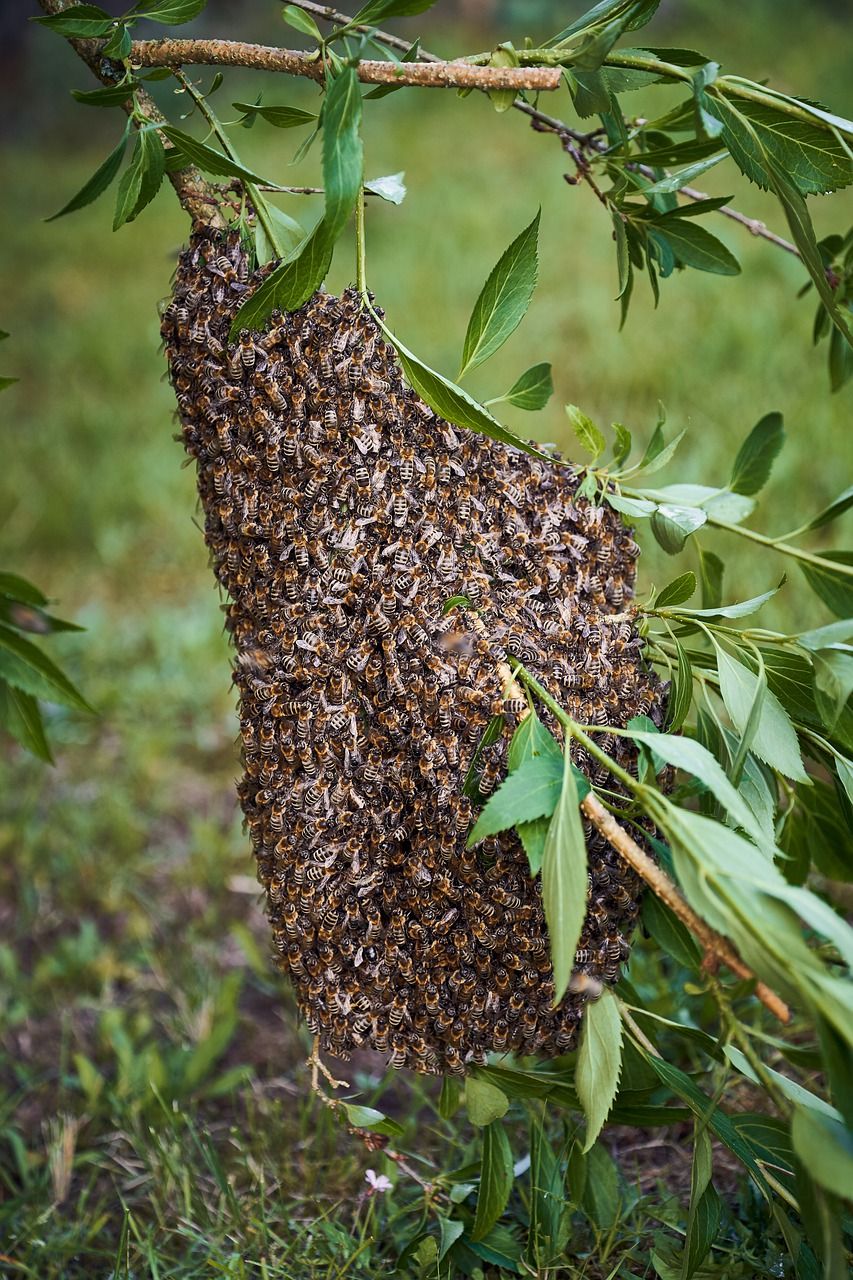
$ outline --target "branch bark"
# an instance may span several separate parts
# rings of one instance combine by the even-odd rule
[[[168,175],[181,205],[193,221],[220,228],[226,226],[219,209],[221,201],[217,188],[208,182],[195,167],[187,167]],[[116,65],[103,58],[100,50],[104,41],[84,39],[69,39],[68,43],[101,83],[107,85],[115,84],[115,76],[110,74],[110,69]],[[140,88],[135,94],[136,102],[149,120],[158,123],[168,123],[147,93]],[[40,7],[47,14],[58,14],[68,7],[71,0],[39,0]],[[173,145],[164,135],[159,134],[166,150],[173,149]],[[132,105],[128,102],[123,108],[128,115],[132,114]]]
[[[182,65],[214,65],[247,67],[305,77],[321,82],[325,76],[325,64],[316,54],[250,43],[215,39],[165,39],[133,42],[129,58],[136,66],[167,67]],[[561,85],[561,68],[537,67],[495,67],[475,66],[463,61],[396,63],[388,61],[360,61],[355,69],[361,82],[379,85],[406,85],[437,88],[471,88],[487,90],[555,90]]]

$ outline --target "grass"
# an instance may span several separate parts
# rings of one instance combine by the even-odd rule
[[[431,1212],[419,1184],[348,1139],[311,1097],[303,1064],[309,1046],[286,985],[271,972],[266,928],[232,786],[239,767],[220,610],[194,515],[194,480],[171,436],[173,403],[158,353],[157,314],[186,226],[168,194],[113,238],[108,200],[56,224],[43,222],[94,170],[117,130],[110,113],[70,111],[53,136],[41,134],[34,106],[35,146],[7,143],[2,242],[13,265],[3,294],[4,371],[21,379],[3,398],[7,437],[0,489],[7,563],[38,582],[87,632],[49,642],[99,712],[94,719],[52,709],[50,727],[59,765],[45,771],[4,743],[0,768],[0,1275],[50,1277],[374,1277],[393,1273],[395,1253]],[[823,355],[809,352],[811,306],[794,298],[803,277],[797,263],[722,222],[716,229],[744,263],[739,280],[687,275],[667,282],[656,314],[641,289],[624,333],[617,334],[613,250],[603,213],[590,192],[564,184],[565,158],[549,138],[532,136],[514,112],[495,118],[487,102],[435,94],[428,102],[401,93],[368,114],[367,151],[371,174],[406,168],[410,195],[402,207],[369,210],[370,284],[405,342],[453,375],[469,310],[489,266],[542,202],[541,281],[527,323],[470,385],[478,395],[498,394],[531,362],[553,360],[558,393],[540,423],[507,414],[513,426],[568,445],[560,404],[571,399],[603,424],[621,419],[647,440],[661,398],[673,431],[690,428],[669,480],[724,480],[737,447],[754,421],[772,407],[784,411],[790,436],[758,527],[790,526],[836,493],[850,400],[828,395]],[[591,1212],[569,1188],[572,1240],[555,1275],[647,1274],[649,1250],[682,1232],[690,1167],[677,1157],[686,1135],[678,1130],[609,1136],[634,1181],[606,1173],[618,1191],[613,1212]],[[438,1116],[435,1085],[387,1075],[367,1056],[346,1069],[363,1102],[382,1105],[405,1125],[400,1145],[416,1168],[463,1166],[476,1148],[466,1124]],[[779,1250],[757,1207],[731,1178],[724,1255],[728,1276],[776,1274]],[[257,130],[239,139],[247,163],[311,183],[318,160],[290,172],[293,136]],[[780,77],[822,95],[821,66],[836,76],[837,44],[798,41]],[[732,594],[767,588],[782,568],[721,537]],[[631,977],[662,1013],[675,1011],[679,984],[641,944]],[[779,227],[779,215],[728,169],[712,187]],[[719,33],[701,13],[696,41],[748,42],[749,24]],[[654,552],[644,557],[644,582],[661,581],[684,568]],[[396,1186],[387,1196],[364,1197],[366,1167],[389,1173]],[[83,84],[86,76],[50,45],[57,84]],[[312,88],[268,85],[268,100],[312,101]],[[796,595],[788,592],[767,620],[800,623]],[[352,275],[351,251],[341,247],[329,283],[336,289]],[[843,209],[816,207],[821,227],[843,223]],[[236,77],[219,95],[223,105],[244,94]],[[518,1225],[528,1213],[522,1188],[513,1204]],[[521,1114],[516,1156],[526,1148]]]

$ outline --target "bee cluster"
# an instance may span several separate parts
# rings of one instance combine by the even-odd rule
[[[434,1073],[461,1072],[493,1051],[551,1055],[573,1048],[585,1001],[617,978],[637,913],[638,879],[590,827],[588,911],[569,993],[557,1009],[539,884],[530,878],[522,845],[512,832],[465,847],[474,812],[462,785],[473,763],[481,798],[503,777],[508,741],[524,707],[504,698],[498,664],[516,655],[581,722],[621,725],[638,713],[661,717],[661,688],[642,660],[642,641],[621,612],[632,593],[638,547],[614,511],[579,498],[573,472],[446,423],[404,384],[395,354],[353,288],[339,298],[321,292],[292,314],[273,313],[265,329],[227,340],[234,314],[266,272],[250,274],[238,236],[199,229],[182,257],[162,327],[187,450],[195,458],[212,566],[229,599],[226,618],[236,649],[244,768],[239,792],[266,894],[277,952],[295,984],[301,1012],[325,1049],[342,1058],[359,1045],[385,1052],[393,1066]],[[614,734],[603,745],[625,763],[632,749]],[[605,781],[588,758],[577,761],[596,781]],[[444,613],[446,601],[457,594],[470,602]],[[490,725],[501,729],[487,746],[482,741]]]

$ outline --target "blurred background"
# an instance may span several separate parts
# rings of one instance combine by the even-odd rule
[[[1,397],[0,538],[3,566],[34,580],[86,633],[49,638],[47,645],[98,711],[92,718],[51,708],[48,723],[58,765],[44,769],[4,741],[0,745],[0,1161],[16,1254],[46,1203],[60,1206],[48,1231],[52,1262],[41,1274],[71,1274],[78,1251],[107,1249],[116,1220],[116,1186],[130,1202],[144,1193],[167,1214],[180,1189],[161,1130],[149,1132],[152,1077],[174,1125],[183,1100],[209,1098],[208,1129],[241,1150],[214,1101],[249,1067],[241,1106],[254,1108],[259,1147],[247,1141],[241,1176],[253,1182],[252,1162],[296,1197],[346,1195],[359,1153],[332,1162],[335,1134],[311,1116],[295,1066],[306,1053],[286,991],[269,970],[266,927],[232,787],[239,770],[234,702],[221,614],[198,523],[193,472],[184,466],[159,344],[158,311],[188,227],[168,185],[137,221],[112,235],[112,191],[84,211],[46,224],[115,146],[121,113],[77,106],[68,90],[93,87],[88,71],[58,38],[26,21],[34,6],[8,1],[0,6],[0,142],[4,180],[0,216],[2,373],[21,380]],[[566,185],[567,160],[554,139],[533,134],[519,112],[496,115],[485,97],[408,90],[368,106],[365,129],[368,175],[405,170],[409,194],[401,208],[371,203],[368,227],[368,279],[399,336],[431,364],[454,376],[471,305],[497,256],[542,204],[540,283],[524,326],[470,382],[479,396],[499,395],[533,362],[552,361],[557,394],[542,415],[506,414],[514,428],[567,447],[562,403],[574,401],[603,426],[621,420],[644,446],[663,400],[672,434],[687,426],[688,436],[662,480],[723,483],[742,438],[764,412],[782,410],[789,437],[755,523],[765,530],[788,528],[838,493],[851,459],[850,390],[830,397],[823,349],[811,350],[813,303],[795,298],[806,276],[796,261],[719,217],[712,227],[744,264],[737,280],[686,272],[665,282],[657,312],[642,280],[620,334],[614,252],[607,216],[587,188]],[[755,0],[724,6],[664,2],[643,42],[701,49],[731,70],[822,101],[841,114],[852,114],[848,5]],[[530,34],[537,41],[580,14],[583,5],[530,0],[441,0],[432,14],[398,24],[435,51],[457,55]],[[233,132],[244,162],[280,182],[311,184],[318,176],[319,148],[292,167],[301,134],[261,126]],[[191,31],[286,44],[299,43],[273,3],[212,1]],[[262,88],[265,103],[316,104],[314,85],[229,71],[213,102],[225,120]],[[774,585],[782,568],[721,536],[705,542],[725,558],[731,599]],[[708,175],[707,188],[785,234],[782,215],[727,162]],[[853,206],[846,196],[810,201],[819,233],[846,229]],[[641,561],[641,584],[661,583],[691,565],[650,550]],[[819,625],[824,615],[799,616],[783,592],[766,625]],[[329,287],[338,289],[354,275],[352,244],[345,238],[337,251]],[[290,197],[281,207],[310,224],[320,211],[308,198]],[[173,120],[187,107],[160,83],[154,93]],[[563,91],[546,109],[573,121],[571,102]],[[656,972],[639,959],[638,977],[653,986]],[[656,113],[670,103],[667,91],[653,91]]]

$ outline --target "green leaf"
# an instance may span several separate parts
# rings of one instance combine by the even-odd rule
[[[0,679],[0,725],[26,749],[38,758],[48,763],[53,762],[49,746],[45,735],[43,721],[36,699],[30,694],[7,683],[4,679]]]
[[[736,602],[724,606],[720,604],[713,607],[698,609],[693,608],[679,609],[679,614],[686,618],[696,617],[715,618],[722,617],[737,618],[749,615],[757,611],[780,590],[787,580],[784,576],[777,587],[744,601]],[[720,578],[722,574],[722,565],[719,561],[720,567]],[[707,553],[707,558],[711,557],[714,553]]]
[[[844,143],[831,131],[798,118],[769,104],[739,100],[736,107],[722,92],[706,94],[710,111],[723,123],[723,137],[735,161],[748,178],[765,189],[775,186],[773,168],[783,170],[800,195],[827,193],[853,182],[853,164]]]
[[[557,35],[546,42],[546,48],[562,44],[572,36],[583,33],[602,25],[608,26],[612,23],[616,25],[618,34],[639,28],[647,23],[655,13],[660,0],[600,0],[592,8],[585,12]]]
[[[273,310],[293,311],[303,304],[317,289],[328,271],[332,253],[332,246],[326,233],[324,220],[321,219],[306,239],[287,255],[275,269],[251,295],[235,315],[229,336],[232,341],[243,328],[260,329]]]
[[[363,178],[363,149],[360,132],[362,105],[358,78],[354,67],[345,67],[330,84],[326,91],[323,116],[323,172],[325,191],[325,224],[330,243],[334,243],[340,235],[354,208]]]
[[[694,972],[698,972],[702,961],[702,954],[693,936],[674,913],[653,893],[644,895],[642,910],[643,926],[659,945],[682,966]]]
[[[465,1228],[464,1223],[440,1216],[439,1220],[440,1242],[437,1261],[441,1262],[449,1250],[464,1232]]]
[[[768,480],[774,461],[784,442],[783,416],[776,411],[763,416],[752,430],[737,454],[728,487],[732,492],[747,495],[757,494]]]
[[[553,383],[550,363],[544,362],[531,367],[522,374],[507,392],[488,403],[508,402],[521,409],[532,411],[542,409],[553,393]]]
[[[204,172],[224,176],[234,176],[253,184],[275,187],[277,185],[248,169],[188,134],[169,125],[163,125],[161,131],[179,150],[186,159]]]
[[[652,733],[632,728],[629,733],[635,741],[645,744],[666,762],[699,779],[711,793],[729,813],[737,825],[743,828],[756,842],[759,847],[767,849],[767,843],[762,827],[743,798],[731,782],[714,756],[697,740],[680,735]]]
[[[122,178],[117,193],[116,211],[113,224],[114,231],[127,222],[132,221],[155,196],[163,179],[165,168],[165,152],[161,141],[156,131],[146,129],[139,131],[131,161]]]
[[[357,25],[374,25],[385,19],[397,17],[412,16],[425,12],[435,4],[437,0],[370,0],[357,12],[351,23]]]
[[[477,1127],[486,1127],[505,1115],[509,1107],[509,1100],[504,1092],[494,1084],[477,1076],[467,1076],[465,1083],[465,1099],[469,1121]]]
[[[806,632],[798,633],[796,637],[799,644],[810,650],[816,650],[837,644],[853,641],[853,618],[846,618]],[[0,575],[0,593],[3,589],[2,580],[4,575]]]
[[[728,151],[719,151],[712,155],[699,160],[668,176],[652,183],[648,186],[642,188],[642,194],[646,196],[670,194],[680,191],[684,187],[728,157]]]
[[[605,489],[604,499],[611,506],[620,513],[636,519],[650,517],[657,509],[657,504],[645,499],[628,498]]]
[[[564,753],[562,790],[548,830],[542,865],[542,899],[550,940],[555,989],[554,1002],[555,1007],[565,994],[574,967],[575,955],[586,911],[587,875],[587,852],[579,811],[580,800],[573,767],[567,749]]]
[[[694,1127],[694,1145],[691,1175],[691,1194],[681,1280],[690,1280],[705,1259],[718,1233],[722,1214],[722,1204],[711,1180],[713,1170],[711,1141],[704,1123],[697,1120]]]
[[[0,676],[10,684],[37,698],[91,712],[91,707],[59,668],[33,644],[4,625],[0,625]]]
[[[691,571],[687,571],[676,578],[663,589],[655,601],[654,608],[673,607],[682,604],[694,594],[697,584],[696,575]]]
[[[547,756],[537,756],[525,761],[512,771],[492,795],[480,815],[468,838],[468,848],[487,837],[498,833],[515,825],[552,814],[560,797],[563,771],[562,760]]]
[[[519,56],[511,44],[503,44],[492,52],[488,65],[492,67],[518,67],[520,63]],[[511,108],[517,96],[516,89],[489,89],[488,96],[495,110],[500,114]]]
[[[853,690],[853,648],[849,646],[837,646],[818,650],[814,654],[813,659],[817,708],[828,731],[833,730]]]
[[[651,517],[651,529],[658,543],[668,554],[678,554],[683,548],[688,537],[707,522],[707,514],[698,508],[677,506],[669,504],[660,504]]]
[[[109,107],[122,104],[130,98],[138,86],[135,81],[129,81],[122,84],[108,86],[95,90],[87,91],[71,90],[72,97],[81,104],[99,107]]]
[[[677,670],[675,678],[671,687],[668,701],[666,727],[675,734],[681,729],[690,710],[693,697],[693,676],[692,667],[685,651],[678,639],[674,638],[676,648]]]
[[[849,802],[853,806],[853,762],[844,757],[837,755],[834,758],[834,762],[839,781],[843,788]]]
[[[323,42],[322,34],[317,24],[311,15],[292,4],[286,4],[283,9],[281,16],[285,23],[294,29],[310,36],[319,43]]]
[[[552,734],[541,721],[535,710],[530,710],[513,733],[508,752],[508,768],[511,773],[523,764],[540,757],[558,762],[561,776],[563,755],[561,747]]]
[[[674,455],[686,433],[686,429],[679,432],[668,445],[664,439],[660,424],[659,424],[641,461],[638,472],[649,475],[663,468],[671,459]]]
[[[498,350],[515,330],[527,311],[536,282],[538,269],[538,233],[541,211],[538,211],[532,221],[507,248],[490,274],[474,306],[464,341],[460,378],[469,370],[482,363]]]
[[[527,1253],[528,1259],[554,1258],[561,1253],[565,1242],[561,1235],[566,1213],[563,1172],[560,1159],[556,1156],[537,1112],[531,1108],[529,1123],[530,1164],[529,1175],[529,1219]]]
[[[615,422],[611,424],[616,438],[613,450],[613,466],[617,468],[621,467],[630,454],[632,446],[632,433],[621,423]]]
[[[606,441],[602,432],[578,406],[569,404],[564,407],[573,431],[581,446],[585,451],[591,454],[593,463],[603,452],[606,446]]]
[[[774,164],[768,164],[773,180],[773,189],[783,208],[793,238],[805,265],[828,314],[849,343],[853,342],[848,310],[840,305],[836,292],[830,285],[805,199],[789,179],[785,171]]]
[[[722,583],[724,568],[722,560],[715,553],[706,551],[697,544],[697,551],[699,559],[700,579],[702,590],[702,605],[706,608],[715,608],[720,605],[722,598]]]
[[[825,1189],[842,1197],[849,1197],[853,1181],[853,1138],[843,1124],[810,1108],[800,1106],[795,1108],[792,1121],[791,1132],[794,1149],[814,1179]]]
[[[841,1116],[837,1110],[818,1096],[795,1081],[770,1067],[765,1062],[763,1071],[773,1079],[781,1093],[795,1103],[815,1111],[832,1120],[841,1121]],[[753,1067],[742,1051],[729,1044],[724,1046],[723,1051],[726,1057],[738,1071],[755,1084],[761,1086],[762,1083]]]
[[[110,37],[104,45],[101,52],[104,57],[120,61],[128,60],[132,47],[132,41],[131,32],[128,24],[119,22],[115,27]]]
[[[84,207],[92,202],[109,187],[120,169],[131,127],[129,119],[119,143],[98,169],[74,197],[55,214],[45,220],[49,222]]]
[[[406,197],[407,190],[403,180],[405,176],[404,170],[365,181],[364,188],[366,193],[374,195],[389,203],[400,205]]]
[[[38,16],[30,18],[60,35],[71,38],[97,38],[108,34],[112,27],[114,20],[107,12],[93,4],[70,5],[61,13],[45,16]]]
[[[142,0],[135,7],[134,14],[165,25],[180,25],[191,20],[200,14],[206,6],[207,0],[158,0],[153,4],[146,0]]]
[[[370,1107],[344,1102],[342,1104],[351,1126],[390,1136],[400,1137],[405,1131],[400,1124],[380,1111]]]
[[[279,241],[290,246],[288,253],[302,244],[306,237],[303,227],[292,218],[268,201],[266,206],[269,219],[275,224]],[[255,228],[255,246],[259,267],[278,259],[278,249],[270,243],[263,222],[257,221]]]
[[[513,1182],[513,1159],[508,1137],[500,1120],[495,1120],[485,1128],[483,1135],[483,1150],[480,1183],[475,1218],[472,1231],[472,1239],[476,1241],[484,1238],[499,1219],[508,1202]]]
[[[6,572],[0,572],[0,594],[10,599],[39,609],[49,602],[41,591],[28,581],[18,575]]]
[[[835,568],[834,564],[845,567],[853,565],[853,551],[840,551],[838,552],[822,552],[821,557],[822,564],[800,561],[799,565],[812,589],[837,616],[847,618],[853,611],[853,576],[839,568]]]
[[[836,519],[853,505],[853,486],[849,486],[837,498],[814,517],[805,527],[802,532],[813,530],[822,527]]]
[[[706,1123],[711,1130],[746,1167],[758,1185],[767,1193],[768,1189],[766,1181],[754,1157],[750,1146],[737,1130],[730,1117],[717,1106],[699,1089],[688,1075],[662,1058],[644,1053],[647,1060],[661,1079],[676,1095],[684,1100],[702,1124]]]
[[[759,721],[752,740],[751,749],[756,756],[787,777],[802,782],[810,781],[803,767],[796,733],[787,713],[773,692],[768,687],[763,696]],[[714,640],[722,698],[734,726],[742,735],[746,728],[760,678],[746,665],[732,657]]]
[[[258,104],[249,104],[241,102],[233,102],[234,108],[243,112],[245,117],[255,118],[259,116],[272,125],[279,128],[289,128],[300,127],[317,120],[316,114],[299,108],[288,106],[265,106]]]
[[[853,351],[849,342],[837,327],[833,327],[830,337],[828,363],[830,378],[830,387],[833,392],[840,391],[853,376]]]
[[[480,433],[547,461],[553,462],[549,455],[517,436],[495,419],[483,405],[473,399],[464,390],[424,364],[400,342],[384,323],[373,313],[385,335],[394,346],[405,376],[413,390],[439,415],[454,424]]]
[[[516,829],[518,835],[527,856],[530,875],[534,878],[540,873],[544,857],[545,847],[549,825],[548,817],[544,817],[527,822],[517,824]]]
[[[586,1005],[582,1025],[582,1032],[576,1067],[575,1084],[587,1122],[586,1137],[583,1152],[589,1151],[601,1131],[613,1104],[619,1084],[622,1060],[622,1024],[615,997],[610,989],[605,989],[600,998]]]
[[[740,274],[740,264],[727,247],[715,236],[702,226],[671,215],[664,215],[649,227],[652,237],[663,236],[680,263],[707,272],[729,276]]]

